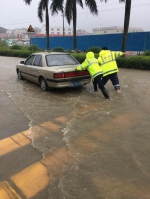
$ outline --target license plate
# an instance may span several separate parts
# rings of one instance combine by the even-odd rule
[[[72,82],[70,83],[71,87],[75,87],[83,85],[82,84],[82,82],[80,81],[76,82]]]

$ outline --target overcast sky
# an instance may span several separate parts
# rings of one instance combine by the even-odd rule
[[[92,28],[99,28],[111,26],[124,26],[124,17],[125,3],[119,3],[119,0],[110,0],[106,3],[101,3],[100,0],[96,0],[99,12],[97,16],[94,16],[90,13],[88,8],[85,5],[84,8],[78,7],[77,24],[77,29],[83,29],[89,32],[92,32]],[[34,27],[39,27],[40,29],[42,25],[46,23],[44,19],[44,23],[40,23],[37,14],[37,10],[38,4],[41,0],[33,0],[30,6],[26,5],[23,0],[0,0],[0,27],[3,27],[7,29],[24,28],[28,28],[30,24]],[[130,20],[130,27],[135,27],[142,28],[146,31],[150,31],[150,0],[132,0],[132,4]],[[63,20],[60,12],[58,15],[52,16],[50,12],[50,27],[59,26],[63,26]],[[65,27],[69,27],[67,22],[65,19]],[[50,0],[49,4],[50,6],[51,0]],[[72,27],[72,23],[70,26]],[[82,1],[85,2],[85,0]]]

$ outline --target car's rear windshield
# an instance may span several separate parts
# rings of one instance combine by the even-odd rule
[[[55,54],[51,55],[46,55],[46,58],[47,66],[52,67],[50,66],[54,66],[69,65],[74,65],[79,64],[79,62],[69,54]]]

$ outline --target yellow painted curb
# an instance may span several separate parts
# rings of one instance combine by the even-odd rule
[[[14,183],[23,193],[27,198],[30,198],[35,195],[46,187],[49,183],[51,179],[50,178],[48,175],[48,172],[46,167],[39,162],[38,162],[26,168],[20,172],[11,177],[11,179]]]
[[[48,130],[55,132],[60,130],[62,128],[60,126],[53,123],[54,122],[48,121],[50,122],[46,122],[40,125],[42,127],[43,127]]]
[[[32,142],[31,141],[31,140],[21,133],[17,134],[13,136],[10,137],[21,146],[24,146]]]
[[[20,146],[16,143],[10,138],[6,138],[2,140],[0,140],[0,156],[1,156],[14,150],[18,149]]]
[[[9,184],[7,181],[3,181],[5,182],[0,182],[0,199],[21,199],[21,198]]]

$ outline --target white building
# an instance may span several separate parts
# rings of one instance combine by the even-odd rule
[[[49,30],[49,34],[52,35],[63,35],[63,27],[54,27],[50,26]],[[64,35],[72,35],[73,33],[73,28],[71,27],[64,27]],[[41,29],[41,34],[46,34],[46,25],[43,25]]]
[[[7,29],[6,32],[8,34],[12,34],[13,32],[13,30],[9,29]]]
[[[13,35],[18,36],[18,34],[22,34],[27,32],[27,29],[13,29],[12,33],[13,31]]]
[[[76,32],[76,34],[80,36],[81,35],[90,35],[90,33],[89,33],[83,29],[78,29]]]
[[[111,27],[105,27],[93,28],[92,30],[94,35],[99,34],[110,34],[123,33],[124,29],[124,27],[120,26],[113,26]],[[143,32],[143,28],[129,27],[128,33],[129,32]]]

